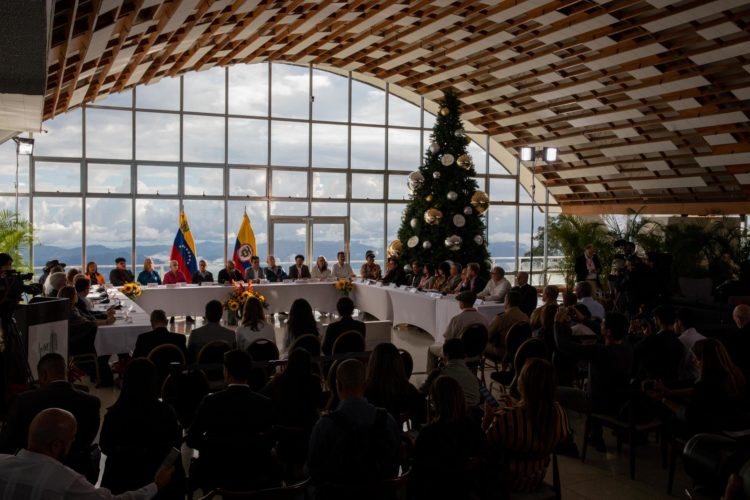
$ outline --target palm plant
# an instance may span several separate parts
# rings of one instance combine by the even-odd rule
[[[577,256],[582,254],[586,245],[592,244],[597,248],[602,264],[606,270],[611,261],[612,247],[612,240],[603,223],[599,221],[594,221],[571,215],[559,215],[555,221],[550,221],[548,229],[548,240],[559,246],[564,257],[557,264],[559,271],[563,274],[568,288],[572,290],[575,280],[575,260]]]
[[[30,248],[33,240],[33,229],[31,223],[26,220],[19,217],[17,213],[9,210],[0,210],[0,251],[10,254],[13,259],[15,268],[19,269],[27,267],[22,254],[24,249]]]
[[[613,240],[624,240],[633,243],[645,252],[654,251],[663,251],[664,247],[664,226],[659,222],[649,218],[641,216],[641,210],[633,211],[627,215],[624,221],[614,215],[608,214],[603,216],[603,219],[608,228]]]

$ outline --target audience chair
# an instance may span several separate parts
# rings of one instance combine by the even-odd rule
[[[233,348],[225,341],[211,341],[200,349],[197,358],[197,364],[204,372],[208,380],[211,390],[214,391],[222,388],[224,384],[223,366],[224,360],[224,354]]]
[[[301,479],[301,474],[307,458],[309,441],[312,433],[313,426],[303,427],[295,427],[279,425],[274,425],[272,429],[276,458],[280,461],[284,471],[284,479],[288,482]]]
[[[183,429],[188,429],[191,425],[204,396],[210,392],[209,382],[202,370],[191,370],[183,371],[181,368],[171,372],[164,382],[161,395],[163,400],[173,408],[180,424]]]
[[[171,367],[171,363],[179,363],[180,369],[184,369],[186,365],[185,355],[180,348],[173,344],[163,344],[152,349],[147,358],[153,362],[156,367],[158,376],[158,383],[157,387],[162,387],[165,380],[170,373]]]
[[[527,322],[518,322],[508,330],[505,341],[506,345],[506,350],[502,358],[498,358],[501,364],[508,368],[504,371],[496,371],[490,374],[492,381],[497,382],[504,386],[509,386],[516,374],[514,363],[514,358],[520,346],[531,337],[525,328],[517,328],[516,325],[522,325]],[[497,363],[494,364],[497,368]]]
[[[92,363],[94,367],[94,371],[96,378],[96,383],[100,382],[100,373],[98,361],[98,357],[96,353],[82,353],[84,354],[71,355],[69,361],[77,365],[88,363]]]
[[[403,349],[398,349],[401,358],[403,363],[405,375],[407,379],[410,379],[413,372],[414,364],[413,359],[410,353]]]
[[[310,477],[303,481],[287,486],[244,492],[230,491],[219,488],[202,497],[201,500],[210,500],[216,498],[231,500],[295,500],[301,498],[308,499],[308,494],[307,490],[310,484]]]
[[[337,360],[332,363],[326,378],[326,385],[328,390],[324,392],[324,397],[323,408],[331,411],[335,410],[339,401],[336,386],[336,371],[341,361]]]
[[[279,359],[280,355],[279,350],[275,343],[267,339],[260,338],[253,341],[247,348],[247,352],[255,362],[266,362]]]
[[[302,348],[309,352],[312,357],[317,357],[321,355],[321,343],[319,337],[313,334],[306,334],[295,339],[288,350],[291,354],[296,348]]]
[[[359,332],[353,330],[342,333],[335,341],[332,350],[332,354],[356,353],[365,351],[365,340]]]
[[[551,485],[545,482],[541,484],[538,490],[528,493],[510,493],[510,500],[561,500],[561,485],[558,462],[557,454],[553,453],[552,456],[552,463],[553,481]]]
[[[488,331],[485,325],[479,324],[474,324],[469,326],[462,332],[460,337],[462,341],[466,355],[466,365],[476,374],[481,369],[480,377],[484,382],[484,371],[482,368],[484,361],[483,354],[486,348],[488,340]]]
[[[523,342],[516,352],[513,362],[514,372],[513,380],[506,386],[506,391],[515,397],[520,397],[517,392],[518,378],[523,367],[528,359],[535,358],[541,358],[549,361],[549,352],[545,343],[541,339],[531,338]]]

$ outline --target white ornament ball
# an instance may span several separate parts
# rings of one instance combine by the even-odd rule
[[[473,211],[472,207],[468,206],[463,209],[463,213],[466,215],[470,215],[474,212]]]
[[[453,201],[454,201],[457,199],[458,195],[455,191],[449,191],[446,196],[448,200]]]
[[[411,228],[416,228],[419,222],[417,218],[413,218],[410,220],[410,224]]]
[[[425,179],[423,175],[420,171],[415,171],[410,173],[408,177],[408,185],[409,189],[413,191],[419,188],[424,183]]]
[[[460,214],[455,214],[452,219],[454,226],[459,227],[459,228],[464,226],[465,224],[465,220],[464,216]]]
[[[441,172],[437,171],[433,172],[433,178],[435,179],[439,179],[441,176]]]
[[[441,149],[439,143],[436,142],[432,142],[429,147],[430,152],[434,154],[437,154],[440,150]]]
[[[426,249],[426,250],[431,248],[432,246],[431,242],[429,241],[424,241],[422,244],[423,248]]]
[[[476,244],[478,245],[482,245],[484,241],[484,240],[483,236],[479,235],[476,235],[473,239]]]
[[[454,133],[455,136],[458,137],[464,137],[466,134],[465,130],[462,128],[458,128]]]
[[[447,167],[453,164],[455,160],[454,156],[449,153],[447,153],[442,156],[441,161],[442,165]]]
[[[445,239],[445,247],[452,251],[456,251],[461,249],[462,238],[456,235],[452,235]]]

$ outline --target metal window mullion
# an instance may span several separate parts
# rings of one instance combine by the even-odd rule
[[[269,226],[269,252],[275,252],[273,243],[273,237],[271,217],[272,173],[271,163],[272,145],[271,141],[272,133],[271,108],[272,108],[272,66],[271,61],[267,62],[268,68],[267,93],[267,114],[266,118],[267,122],[267,154],[266,177],[266,192],[267,214],[267,218]]]
[[[384,169],[387,173],[389,169],[389,135],[390,130],[389,125],[390,124],[389,107],[390,96],[389,89],[389,82],[385,82],[385,125],[384,129],[385,135],[385,156],[384,158],[385,162]],[[388,238],[387,229],[387,208],[388,210],[387,202],[383,202],[383,230],[381,242],[384,257],[387,253],[387,236]]]
[[[307,192],[308,216],[312,215],[311,205],[312,193],[312,177],[311,173],[312,163],[312,129],[313,101],[314,97],[313,93],[312,68],[312,64],[308,63],[308,118],[307,122],[308,128],[308,151],[307,174]],[[312,252],[312,233],[310,233],[307,239],[309,247],[309,252]],[[311,231],[311,227],[307,228]]]
[[[224,236],[223,240],[224,248],[223,259],[225,262],[228,251],[228,205],[230,181],[230,176],[228,152],[228,133],[229,117],[228,119],[229,109],[228,105],[229,97],[229,85],[228,81],[229,77],[229,69],[228,66],[225,70],[225,132],[224,136],[225,158],[223,185],[224,225]],[[257,248],[255,250],[257,254]]]
[[[549,191],[545,189],[545,214],[544,227],[543,254],[543,258],[544,280],[546,285],[548,281],[547,277],[548,275],[548,240],[549,218]]]
[[[86,249],[87,245],[86,230],[86,213],[87,177],[88,165],[86,161],[86,106],[82,105],[82,158],[78,161],[79,169],[79,187],[81,191],[81,212],[81,240],[82,244],[81,253],[81,262],[83,266],[86,261]]]
[[[131,188],[131,261],[134,273],[136,270],[136,233],[136,203],[133,190]],[[131,98],[131,126],[132,134],[131,171],[131,181],[132,179],[132,166],[136,159],[136,151],[137,147],[136,140],[136,131],[135,92],[133,88],[133,92]]]
[[[516,274],[520,271],[519,243],[520,208],[519,204],[520,184],[520,178],[519,174],[521,166],[520,157],[518,155],[516,165],[516,173],[515,196],[516,219],[515,224],[515,262]]]
[[[185,177],[184,172],[185,168],[184,163],[184,134],[183,130],[184,124],[184,76],[180,76],[180,89],[179,108],[180,126],[179,141],[180,147],[178,169],[178,187],[177,194],[179,202],[178,205],[178,218],[183,209],[184,181]]]
[[[352,140],[352,74],[349,70],[347,83],[348,91],[348,107],[347,128],[348,132],[347,151],[347,163],[345,187],[346,191],[344,199],[345,199],[347,214],[347,221],[345,227],[345,250],[348,263],[351,258],[350,231],[351,207],[351,176]]]

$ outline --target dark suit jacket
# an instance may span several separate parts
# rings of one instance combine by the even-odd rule
[[[472,282],[470,282],[470,286],[463,285],[460,292],[466,291],[470,291],[477,294],[484,290],[486,284],[486,280],[480,276],[476,276]]]
[[[155,348],[164,344],[173,344],[180,348],[187,359],[186,339],[185,335],[170,332],[164,327],[160,327],[156,329],[139,335],[137,339],[136,345],[133,353],[133,357],[148,357],[149,353]]]
[[[127,269],[121,272],[116,268],[112,269],[109,275],[109,279],[110,283],[114,286],[122,286],[126,283],[130,283],[135,282],[135,278],[133,273]]]
[[[290,266],[289,271],[289,278],[294,279],[303,279],[311,277],[310,272],[308,266],[303,264],[301,271],[298,275],[297,267],[294,265]]]
[[[383,284],[387,284],[394,283],[400,286],[406,281],[406,277],[404,271],[398,267],[393,270],[390,270],[386,272],[382,280]]]
[[[199,284],[203,282],[213,282],[214,280],[212,273],[208,271],[206,272],[206,276],[207,277],[203,278],[199,270],[192,274],[192,283],[197,284]]]
[[[576,281],[586,281],[587,277],[589,273],[588,269],[586,265],[586,259],[585,255],[581,255],[576,258],[575,265]],[[599,283],[599,274],[602,268],[598,255],[595,254],[592,259],[594,263],[596,270],[597,277],[595,282]]]
[[[406,286],[413,287],[418,287],[420,282],[422,278],[422,274],[421,273],[419,274],[407,273],[406,276],[404,283]]]
[[[280,282],[288,278],[286,273],[281,266],[277,266],[273,269],[266,267],[264,271],[265,273],[265,278],[270,282]]]
[[[328,326],[322,346],[322,352],[327,355],[331,354],[335,341],[342,333],[353,330],[359,332],[362,336],[364,338],[366,334],[366,327],[365,323],[354,319],[350,317],[342,317],[339,321],[331,323]]]
[[[17,449],[27,447],[28,429],[34,417],[43,410],[50,408],[59,408],[69,411],[75,416],[77,423],[77,432],[70,453],[64,463],[79,471],[78,464],[82,456],[86,455],[98,432],[100,423],[100,400],[96,397],[76,389],[68,381],[56,381],[38,389],[30,390],[19,395],[14,402],[9,411],[7,421],[0,435],[0,452],[7,453],[14,453]]]
[[[675,333],[669,330],[664,330],[646,337],[634,346],[634,362],[635,376],[640,379],[663,380],[666,385],[678,381],[682,364],[685,357],[684,347]]]
[[[228,272],[225,268],[219,272],[218,277],[218,282],[222,284],[231,283],[232,280],[237,281],[242,281],[243,279],[242,273],[236,269],[232,272],[231,278]]]
[[[512,287],[512,291],[518,291],[521,295],[521,302],[519,307],[526,315],[530,317],[531,313],[536,309],[538,300],[536,288],[528,284],[521,286],[516,286]]]

